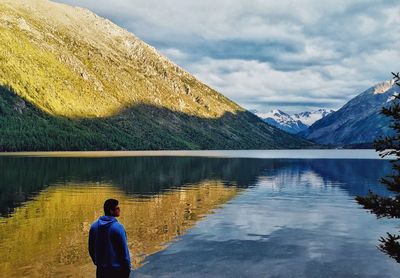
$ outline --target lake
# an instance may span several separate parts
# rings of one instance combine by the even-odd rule
[[[388,232],[396,234],[399,230],[399,220],[378,219],[354,201],[355,196],[368,194],[368,190],[387,196],[391,194],[379,182],[379,178],[391,173],[391,162],[379,158],[373,150],[294,150],[292,151],[117,152],[25,153],[0,155],[0,277],[94,277],[95,269],[87,253],[87,238],[90,224],[101,215],[104,199],[113,198],[120,200],[121,214],[119,220],[126,228],[132,261],[135,268],[134,277],[400,277],[400,265],[377,249],[378,240]]]

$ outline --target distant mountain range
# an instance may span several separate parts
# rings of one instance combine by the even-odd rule
[[[253,111],[256,115],[262,119],[267,123],[289,133],[295,134],[305,130],[315,122],[326,116],[334,111],[333,110],[321,109],[313,111],[308,111],[290,115],[278,109],[277,110],[273,110],[267,113],[258,113],[257,111]]]
[[[0,151],[81,150],[138,150],[161,149],[247,149],[304,148],[316,146],[308,140],[289,134],[267,124],[254,115],[203,83],[132,34],[125,30],[85,9],[43,0],[1,0],[0,8]]]
[[[390,135],[393,131],[390,127],[390,119],[381,114],[382,107],[390,105],[394,95],[400,93],[400,88],[391,80],[376,85],[363,92],[352,99],[336,112],[330,114],[316,122],[307,129],[301,132],[300,135],[321,144],[326,144],[338,146],[355,145],[372,145],[371,143],[380,136]]]
[[[304,112],[291,115],[280,110],[273,110],[267,113],[252,112],[269,124],[287,132],[301,136],[316,143],[324,145],[329,145],[337,147],[373,147],[373,142],[381,136],[391,135],[394,131],[390,128],[391,123],[389,118],[381,114],[382,107],[391,105],[394,95],[400,93],[400,88],[391,80],[377,84],[358,95],[346,103],[343,107],[336,111],[324,109],[308,112]]]

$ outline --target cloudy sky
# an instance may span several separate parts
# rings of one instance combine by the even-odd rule
[[[400,1],[394,0],[220,0],[67,0],[56,1],[87,8],[100,15],[127,29],[206,83],[246,108],[263,112],[277,108],[291,113],[322,108],[338,109],[347,101],[359,93],[378,82],[390,79],[390,71],[400,71]]]

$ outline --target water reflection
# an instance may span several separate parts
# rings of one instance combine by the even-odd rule
[[[106,182],[111,183],[128,194],[138,197],[146,197],[173,189],[208,180],[223,180],[229,185],[234,185],[238,187],[247,187],[253,185],[263,169],[274,162],[254,159],[216,159],[181,157],[140,157],[118,158],[66,158],[12,157],[0,157],[0,208],[1,215],[6,216],[13,212],[13,209],[23,202],[29,199],[42,189],[55,183],[74,182]]]
[[[376,161],[366,163],[362,172],[362,161],[286,161],[277,163],[280,167],[267,169],[255,187],[244,191],[232,201],[202,221],[168,248],[147,258],[148,263],[136,271],[136,277],[314,277],[399,277],[400,271],[399,266],[379,252],[376,247],[376,238],[383,232],[396,229],[396,221],[378,219],[368,214],[357,205],[351,194],[358,194],[367,188],[380,189],[378,178],[390,169],[390,165]],[[343,169],[354,169],[351,176],[342,177]],[[366,177],[362,176],[363,171],[368,171]]]
[[[310,160],[262,159],[171,157],[140,157],[118,158],[90,158],[0,157],[0,210],[1,216],[7,216],[17,206],[30,198],[46,186],[62,182],[91,182],[108,181],[128,193],[139,197],[150,196],[171,189],[206,180],[222,180],[240,187],[246,187],[254,185],[258,178],[264,174],[278,175],[277,170],[297,172],[312,171],[317,173],[321,178],[342,181],[351,195],[364,195],[369,191],[362,181],[378,180],[383,175],[391,172],[389,161],[357,159],[353,160],[339,160],[335,159],[325,160],[314,159]],[[389,194],[384,187],[377,187],[375,192],[385,195]]]
[[[121,201],[122,215],[119,220],[125,225],[129,240],[129,246],[135,268],[140,265],[144,257],[165,248],[165,244],[171,241],[175,237],[181,235],[199,219],[217,206],[226,202],[236,195],[239,190],[235,187],[227,187],[219,182],[204,182],[183,190],[175,190],[162,195],[158,195],[153,198],[141,199],[129,198],[119,189],[107,184],[84,184],[78,185],[70,184],[48,188],[25,206],[17,209],[12,217],[3,219],[0,225],[0,256],[3,260],[0,264],[0,272],[3,277],[20,277],[24,276],[35,277],[86,277],[90,275],[94,276],[94,269],[88,257],[87,250],[87,235],[92,221],[101,215],[103,201],[111,196]]]
[[[100,215],[103,201],[111,197],[120,199],[123,212],[120,221],[125,225],[135,266],[142,266],[136,273],[156,277],[167,272],[172,276],[256,276],[267,271],[276,276],[316,277],[324,272],[324,266],[333,274],[335,269],[346,269],[338,274],[365,273],[365,269],[394,268],[380,257],[380,252],[375,247],[376,239],[381,232],[380,227],[386,232],[393,228],[392,221],[380,222],[358,208],[352,197],[365,194],[370,188],[384,196],[390,194],[378,181],[380,177],[391,172],[389,161],[375,160],[320,160],[168,157],[77,158],[0,157],[0,210],[3,216],[0,220],[0,277],[52,277],[86,277],[93,274],[94,268],[90,262],[86,248],[87,234],[90,223]],[[352,256],[350,265],[341,259],[347,256]],[[209,214],[222,205],[226,204],[214,214]]]

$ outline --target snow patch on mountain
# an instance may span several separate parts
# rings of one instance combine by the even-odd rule
[[[396,92],[391,96],[389,96],[386,102],[389,102],[394,100],[395,99],[397,98],[395,97],[399,97],[399,93],[397,92]]]
[[[317,121],[331,113],[335,111],[334,110],[318,109],[319,110],[308,112],[303,112],[296,114],[293,115],[293,118],[296,119],[300,120],[303,123],[308,126],[310,126]]]
[[[260,117],[264,119],[269,118],[275,119],[278,122],[284,125],[286,125],[290,122],[293,121],[293,118],[288,114],[278,109],[274,110],[269,111],[271,112],[266,113],[256,114]]]
[[[373,94],[382,94],[386,92],[393,87],[394,83],[394,79],[387,81],[378,84],[373,87]]]

